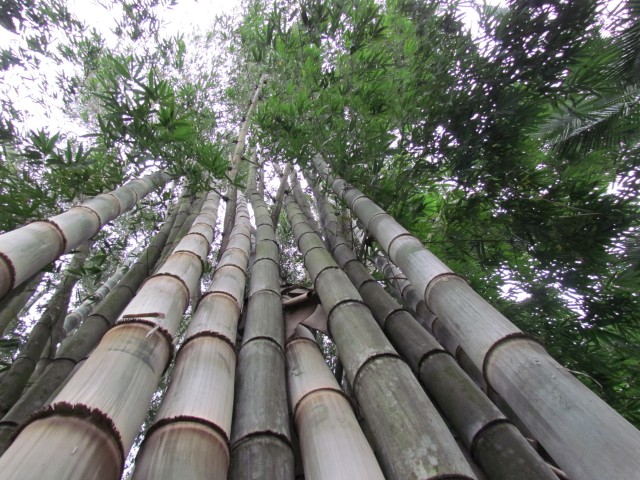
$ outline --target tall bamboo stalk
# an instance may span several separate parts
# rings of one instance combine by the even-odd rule
[[[0,335],[4,334],[5,330],[17,319],[20,314],[30,302],[34,295],[44,276],[44,272],[39,272],[33,276],[31,280],[24,283],[19,286],[3,299],[3,305],[0,311]]]
[[[236,329],[243,303],[250,242],[250,222],[245,199],[241,196],[238,200],[234,227],[228,245],[214,274],[210,291],[201,299],[188,328],[185,340],[178,353],[171,383],[164,397],[153,424],[148,432],[138,455],[133,475],[133,479],[226,479],[229,462],[228,444],[232,417],[236,357],[235,346]]]
[[[334,177],[325,161],[318,154],[314,159],[314,163],[329,185],[374,236],[391,261],[399,267],[419,293],[428,307],[456,338],[471,360],[483,373],[487,384],[502,396],[555,460],[570,477],[583,479],[624,478],[635,478],[640,470],[640,432],[574,377],[550,356],[540,344],[526,335],[483,299],[389,215],[366,196],[340,178]]]
[[[47,401],[69,376],[76,367],[95,347],[106,332],[115,322],[141,285],[148,278],[159,259],[178,211],[174,210],[162,227],[119,282],[106,297],[80,325],[73,334],[62,342],[54,360],[33,385],[28,388],[12,408],[0,421],[0,453],[5,451],[11,436],[27,419],[32,414],[44,405]]]
[[[83,242],[78,248],[71,261],[64,276],[40,318],[32,328],[28,338],[8,370],[0,379],[0,415],[4,416],[19,398],[34,370],[57,324],[62,322],[66,314],[73,289],[80,277],[77,272],[82,268],[89,253],[89,246],[87,242]]]
[[[291,171],[292,167],[291,163],[287,163],[283,172],[279,168],[275,170],[281,176],[281,181],[275,196],[273,207],[272,206],[271,218],[274,230],[275,230],[278,224],[282,207],[285,191],[288,185],[288,178]]]
[[[294,336],[287,341],[286,350],[287,370],[290,402],[300,442],[304,471],[306,480],[384,480],[384,476],[369,444],[360,428],[349,401],[342,391],[325,362],[313,336],[306,327],[298,325]]]
[[[516,478],[523,480],[555,480],[556,476],[524,438],[456,362],[422,326],[385,291],[358,259],[346,239],[340,234],[332,234],[333,228],[325,228],[330,242],[334,259],[346,273],[372,312],[376,320],[398,351],[407,361],[424,386],[426,391],[443,413],[474,459],[493,480],[508,480]],[[321,215],[321,224],[330,226],[340,225],[329,203],[318,189],[313,188]]]
[[[103,479],[118,479],[121,473],[125,457],[144,419],[147,407],[159,380],[171,357],[174,337],[195,285],[199,280],[213,236],[219,198],[216,194],[210,194],[188,235],[183,238],[159,271],[145,282],[121,315],[115,327],[108,331],[94,351],[54,399],[52,404],[29,421],[0,460],[0,479],[33,479],[50,478],[83,479],[95,476],[97,471]]]
[[[266,82],[265,74],[261,75],[251,100],[248,105],[247,110],[242,120],[242,125],[238,134],[233,151],[229,160],[230,164],[228,174],[229,183],[226,194],[227,202],[223,226],[223,235],[220,250],[220,254],[225,251],[233,225],[236,208],[237,188],[235,182],[245,148],[246,144],[246,139],[250,125],[252,116],[257,107],[258,103],[260,99],[263,86]]]
[[[251,271],[252,272],[242,345],[239,351],[236,378],[236,400],[231,440],[232,455],[230,480],[290,480],[294,478],[294,460],[291,442],[287,401],[284,354],[284,328],[279,277],[279,251],[272,220],[263,197],[255,187],[256,167],[251,164],[247,193],[253,209],[256,226],[255,241],[255,258]],[[286,177],[281,181],[286,184]]]
[[[33,222],[23,227],[0,235],[0,298],[61,255],[71,251],[96,234],[102,226],[129,209],[150,192],[164,185],[169,177],[161,171],[128,183],[112,192],[99,195],[47,220]]]
[[[336,344],[343,366],[373,437],[374,446],[386,476],[390,479],[428,479],[449,476],[453,478],[476,478],[447,427],[413,375],[407,364],[401,360],[344,272],[336,265],[321,239],[308,224],[304,215],[291,197],[287,196],[285,203],[287,214],[299,249],[303,255],[305,266],[311,277],[324,309],[327,313],[329,330]]]

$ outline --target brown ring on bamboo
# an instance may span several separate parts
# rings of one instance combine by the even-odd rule
[[[154,278],[162,276],[166,276],[174,279],[178,281],[183,287],[185,292],[186,304],[188,306],[190,299],[190,291],[184,280],[177,275],[167,272],[162,272],[154,275],[146,280],[142,285],[146,284],[150,280]],[[197,257],[198,256],[192,253],[191,254]],[[191,253],[189,252],[181,252],[184,253]],[[199,257],[197,258],[201,261]]]
[[[269,257],[262,257],[258,259],[257,259],[254,261],[254,265],[260,261],[266,260],[270,261],[275,264],[279,269],[280,267],[279,263],[275,260]]]
[[[249,258],[249,254],[243,249],[238,247],[229,247],[225,249],[226,250],[222,253],[223,257],[227,252],[237,251],[242,253],[244,257],[248,259]],[[220,266],[232,265],[237,266],[237,265],[229,263],[227,263]],[[229,244],[233,238],[231,235]],[[246,237],[244,234],[239,234],[244,236]]]
[[[207,243],[208,246],[210,244],[209,240],[205,237],[205,235],[199,232],[191,231],[188,233],[182,238],[184,238],[189,235],[196,235],[202,237]],[[175,253],[185,251],[189,251],[187,250],[177,250],[172,253]]]
[[[212,236],[215,236],[215,227],[210,224],[202,222],[199,222],[191,225],[194,227],[198,225],[202,225],[207,227],[211,229],[212,231]],[[193,233],[195,233],[194,231]]]
[[[58,402],[46,406],[35,412],[14,432],[9,441],[9,445],[18,437],[27,426],[34,422],[54,416],[62,416],[73,417],[87,421],[109,435],[115,442],[120,454],[120,472],[122,473],[126,457],[122,440],[121,435],[112,419],[99,409],[90,407],[83,404],[73,404],[66,402]]]
[[[513,425],[513,423],[505,417],[491,420],[481,427],[474,435],[469,448],[469,452],[474,460],[478,461],[478,458],[476,456],[475,451],[477,444],[482,438],[481,438],[487,431],[492,429],[494,426],[499,425],[506,424]]]
[[[234,342],[226,336],[214,330],[203,330],[196,333],[185,339],[181,346],[179,348],[176,354],[176,359],[178,359],[179,354],[187,344],[194,340],[199,338],[206,337],[215,338],[220,340],[229,345],[232,349],[237,360],[237,353],[236,348]]]
[[[283,347],[277,340],[272,337],[267,336],[263,335],[258,335],[260,336],[255,336],[248,339],[246,342],[242,343],[238,350],[242,350],[245,346],[251,343],[255,340],[265,340],[270,342],[273,343],[278,346],[279,351],[284,355],[284,351]]]
[[[444,272],[436,275],[428,281],[424,292],[423,299],[426,307],[432,314],[437,315],[430,307],[429,302],[429,298],[431,291],[436,284],[440,281],[446,278],[456,278],[461,280],[468,285],[468,281],[460,275],[454,272]]]
[[[0,252],[0,257],[4,262],[7,268],[9,275],[9,285],[7,291],[3,293],[0,291],[0,295],[4,295],[7,294],[13,290],[15,286],[16,272],[15,267],[9,257],[5,253]]]
[[[11,428],[12,427],[16,428],[20,425],[18,422],[10,420],[6,420],[2,419],[4,420],[0,420],[0,428],[5,427]],[[10,443],[13,439],[14,438],[10,438]]]
[[[280,292],[271,288],[261,288],[261,289],[254,291],[256,292],[251,293],[247,299],[248,300],[252,298],[255,295],[262,292],[268,292],[276,294],[280,299],[281,297],[281,296]]]
[[[389,256],[391,260],[391,248],[395,241],[399,239],[399,238],[408,237],[412,238],[419,242],[421,244],[422,244],[417,238],[407,231],[406,233],[402,233],[393,238],[389,243],[388,248],[387,246],[386,251]],[[391,219],[392,217],[391,216],[385,213],[385,215],[388,215]]]
[[[245,284],[246,282],[246,270],[243,268],[239,266],[234,263],[226,263],[222,265],[218,265],[216,268],[216,273],[219,269],[227,267],[231,267],[238,270],[242,273],[245,278]],[[233,250],[237,250],[242,251],[242,250],[234,248],[233,249],[229,249],[225,250],[225,254],[228,251]],[[214,290],[218,292],[220,291],[218,290]]]
[[[498,392],[491,385],[488,379],[487,373],[488,363],[491,355],[500,347],[513,340],[528,340],[540,346],[544,349],[544,345],[539,341],[530,335],[523,332],[514,332],[509,334],[508,334],[499,339],[490,346],[484,356],[482,367],[482,375],[488,387],[490,387],[493,391]]]
[[[73,358],[69,357],[56,357],[51,360],[53,364],[54,363],[58,361],[68,361],[76,365],[78,364],[80,360],[77,360]],[[1,421],[0,424],[2,423]]]
[[[268,241],[269,242],[273,242],[276,246],[278,250],[279,253],[280,251],[280,247],[277,241],[269,238],[265,238],[263,239],[257,240],[256,244],[260,244],[259,243]]]
[[[102,219],[98,213],[92,208],[81,204],[73,207],[71,208],[81,208],[90,211],[98,220],[98,226],[93,234],[90,238],[97,234],[100,231],[101,227],[104,223]]]
[[[354,303],[362,305],[368,308],[364,301],[359,299],[344,299],[334,305],[328,313],[327,311],[327,327],[329,331],[330,334],[331,332],[330,324],[331,322],[331,316],[334,311],[339,307],[349,303]]]
[[[249,433],[245,435],[232,444],[231,451],[235,450],[238,447],[242,444],[245,443],[253,438],[264,436],[265,437],[274,437],[279,440],[283,443],[289,448],[293,451],[293,446],[290,439],[285,435],[281,433],[270,430],[257,430]]]
[[[120,216],[122,214],[123,210],[123,206],[119,199],[114,195],[110,192],[108,192],[104,194],[101,194],[105,196],[110,196],[114,198],[116,200],[118,207],[118,212],[116,216]]]
[[[28,223],[36,223],[41,222],[46,223],[52,225],[57,232],[60,237],[61,242],[61,246],[56,256],[56,258],[61,255],[65,253],[67,249],[67,239],[65,234],[57,223],[49,219],[44,219],[31,222]]]
[[[134,204],[134,205],[137,204],[140,199],[136,190],[129,185],[126,185],[122,187],[125,188],[126,188],[132,192],[134,197],[135,197]]]
[[[323,391],[327,391],[334,392],[338,394],[342,397],[347,400],[353,411],[355,412],[354,406],[351,400],[341,389],[337,389],[334,387],[321,387],[309,391],[300,397],[296,403],[293,409],[292,415],[295,419],[299,404],[300,405],[307,398],[315,393]],[[313,343],[315,344],[317,348],[317,344]]]
[[[227,433],[220,427],[212,421],[197,417],[186,415],[178,415],[178,416],[162,418],[153,424],[147,431],[144,439],[140,446],[141,451],[142,447],[147,439],[150,438],[152,433],[164,426],[181,422],[189,422],[203,425],[212,429],[222,437],[228,449],[230,449],[230,442]]]
[[[427,352],[423,353],[418,361],[416,371],[417,375],[420,372],[424,362],[431,357],[435,355],[442,354],[444,354],[453,357],[450,353],[441,347],[438,349],[434,349]]]
[[[303,263],[307,262],[306,261],[306,256],[311,252],[316,249],[318,249],[327,250],[325,246],[323,245],[316,245],[318,246],[313,246],[307,249],[307,251],[302,255]],[[335,266],[338,268],[341,268],[339,267]],[[318,272],[318,276],[320,272]],[[315,286],[314,284],[314,288],[315,290]],[[321,270],[322,271],[325,269]]]
[[[319,238],[320,241],[322,242],[322,238],[321,240],[318,236],[318,234],[312,229],[308,230],[310,231],[306,231],[301,234],[300,234],[296,240],[296,244],[298,248],[300,248],[299,245],[300,240],[303,236],[308,234],[312,234]],[[302,223],[306,223],[308,227],[308,223],[306,222],[299,222]],[[323,243],[322,248],[326,248]],[[309,228],[311,228],[310,225]],[[316,248],[318,247],[313,247]]]
[[[370,365],[378,360],[386,358],[393,358],[397,359],[406,364],[406,361],[397,353],[385,352],[374,354],[367,358],[364,362],[360,364],[354,376],[352,384],[354,392],[356,391],[357,387],[357,383],[364,369]]]
[[[242,314],[242,306],[239,305],[237,299],[228,293],[220,290],[214,291],[209,291],[203,294],[202,294],[195,307],[194,312],[196,311],[202,301],[207,297],[213,295],[224,296],[229,298],[233,300],[233,304],[235,305],[238,310],[238,315]]]
[[[169,331],[163,327],[159,324],[142,318],[136,318],[134,319],[127,319],[118,321],[113,327],[114,328],[120,325],[129,324],[143,324],[152,327],[151,333],[154,329],[158,332],[164,337],[167,342],[169,353],[167,361],[162,373],[163,374],[167,371],[172,361],[173,357],[175,353],[175,347],[173,342],[173,338]],[[87,359],[90,353],[84,358]]]
[[[387,322],[389,318],[390,317],[396,313],[401,312],[405,312],[411,315],[409,311],[403,307],[399,306],[399,308],[395,308],[388,313],[385,317],[382,323],[382,329],[386,334],[386,330]],[[371,279],[366,281],[361,284],[363,285],[372,282],[376,282],[375,279]]]

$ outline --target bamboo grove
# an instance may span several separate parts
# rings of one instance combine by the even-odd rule
[[[0,275],[0,480],[59,479],[386,479],[390,480],[635,479],[640,471],[636,375],[637,245],[637,71],[638,2],[630,0],[620,7],[621,20],[607,20],[607,2],[511,2],[504,8],[476,8],[483,35],[465,26],[460,2],[418,0],[244,3],[239,17],[216,17],[208,34],[161,39],[163,2],[126,3],[115,31],[122,43],[113,48],[75,18],[63,3],[13,1],[1,25],[26,44],[22,50],[3,50],[2,71],[38,69],[43,61],[59,66],[60,99],[85,134],[22,131],[23,112],[1,90]]]

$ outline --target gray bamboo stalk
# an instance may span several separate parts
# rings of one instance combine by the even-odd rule
[[[310,275],[328,318],[328,327],[369,429],[372,433],[372,440],[385,475],[390,479],[427,479],[447,476],[471,479],[476,477],[457,445],[448,428],[428,398],[406,363],[399,357],[346,275],[334,262],[321,239],[308,224],[304,215],[291,197],[287,196],[285,200],[287,215],[306,268]]]
[[[286,342],[286,358],[290,404],[294,416],[301,449],[304,471],[306,480],[384,480],[384,476],[371,448],[358,423],[349,401],[342,391],[325,362],[313,336],[306,327],[298,325],[293,337]]]
[[[239,351],[236,378],[236,401],[231,439],[232,457],[229,478],[233,480],[292,480],[295,472],[288,413],[284,355],[284,330],[279,275],[279,251],[272,220],[263,197],[255,188],[255,165],[250,166],[248,196],[251,201],[256,225],[255,242],[255,259],[252,269],[242,345]]]
[[[115,286],[126,272],[127,268],[123,265],[117,269],[115,273],[110,277],[94,292],[87,298],[75,309],[64,318],[63,327],[66,335],[72,332],[92,311],[98,303],[102,301]]]
[[[70,263],[64,276],[40,318],[33,327],[26,342],[13,362],[10,367],[0,379],[0,415],[4,416],[20,397],[39,360],[55,326],[62,321],[67,311],[72,291],[80,277],[76,272],[82,268],[89,252],[89,244],[85,242],[79,246]]]
[[[335,235],[329,227],[326,231],[332,247],[333,257],[348,276],[373,314],[375,319],[399,352],[407,361],[424,386],[426,391],[442,412],[474,459],[492,480],[508,480],[516,478],[523,480],[555,480],[556,476],[515,427],[508,420],[430,333],[426,331],[409,312],[401,307],[372,276],[367,269],[358,259],[346,239],[341,234]],[[322,224],[335,225],[340,223],[333,212],[330,204],[318,189],[314,188]]]
[[[312,210],[307,198],[300,185],[296,171],[292,170],[289,176],[290,189],[294,199],[307,218],[308,222],[317,234],[322,238],[322,233],[319,225],[313,215]]]
[[[4,334],[5,330],[15,321],[34,295],[44,276],[44,272],[39,272],[34,275],[31,281],[25,282],[12,291],[11,293],[14,294],[11,298],[5,297],[8,300],[0,312],[0,335]]]
[[[138,257],[118,283],[106,297],[72,334],[62,342],[57,352],[56,357],[34,384],[29,387],[11,409],[0,421],[0,455],[8,446],[8,441],[17,429],[36,411],[46,403],[72,373],[76,367],[95,347],[106,332],[114,323],[146,278],[150,275],[159,259],[178,211],[174,210],[143,252]]]
[[[159,172],[128,183],[114,191],[96,196],[65,212],[46,220],[33,222],[20,228],[0,235],[0,298],[4,297],[7,293],[63,254],[71,251],[96,234],[104,225],[132,207],[140,199],[152,191],[164,185],[169,178],[166,174]]]
[[[293,166],[288,162],[285,166],[284,172],[276,168],[277,173],[281,174],[281,181],[274,200],[274,204],[272,208],[271,218],[274,229],[276,229],[279,221],[285,192],[288,186],[288,178]]]
[[[215,271],[210,290],[201,300],[188,327],[185,340],[177,355],[172,380],[152,425],[147,434],[137,458],[133,479],[226,479],[229,462],[229,436],[231,427],[234,391],[234,379],[236,359],[235,340],[237,325],[243,303],[250,242],[250,221],[245,199],[239,195],[234,226],[228,245]]]
[[[574,377],[548,354],[540,344],[525,334],[483,299],[388,214],[358,190],[332,174],[328,166],[320,156],[316,155],[313,162],[329,185],[374,236],[391,261],[402,270],[428,307],[456,338],[473,363],[481,370],[488,385],[501,395],[569,477],[582,479],[635,478],[640,470],[640,432]]]
[[[233,223],[236,207],[237,189],[235,182],[245,148],[246,144],[246,139],[251,122],[251,119],[260,99],[263,86],[266,82],[266,78],[263,73],[260,78],[246,112],[243,118],[241,127],[232,153],[229,162],[230,164],[228,174],[229,183],[226,194],[227,202],[223,226],[223,235],[220,250],[220,254],[226,249]]]
[[[213,236],[219,198],[217,194],[210,194],[188,235],[183,238],[158,272],[146,281],[121,314],[115,326],[109,330],[89,357],[57,395],[49,406],[30,419],[0,459],[0,479],[20,479],[63,478],[71,480],[91,478],[99,471],[101,479],[120,479],[125,457],[132,445],[146,414],[147,408],[160,378],[172,355],[173,339],[187,307],[190,295],[200,278]]]
[[[190,194],[183,194],[177,204],[177,209],[175,218],[173,222],[159,259],[157,263],[159,266],[163,264],[166,259],[172,252],[177,242],[188,232],[190,225],[188,226],[187,231],[182,230],[188,217],[194,212],[197,214],[201,205],[196,204],[195,201]]]

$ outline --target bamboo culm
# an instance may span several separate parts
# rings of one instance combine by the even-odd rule
[[[203,479],[221,480],[226,479],[229,462],[229,440],[232,417],[236,358],[235,341],[237,326],[243,303],[250,242],[250,221],[245,199],[239,195],[234,225],[227,247],[214,273],[210,290],[202,298],[192,318],[177,356],[171,382],[138,454],[132,479]]]
[[[287,400],[284,351],[284,326],[279,277],[279,249],[272,220],[263,197],[255,187],[256,169],[253,163],[249,168],[248,194],[254,213],[256,226],[255,239],[255,255],[249,289],[249,294],[242,345],[239,351],[236,378],[236,400],[231,440],[232,458],[229,480],[292,480],[294,476],[294,459],[291,441]],[[286,177],[281,181],[286,184]]]
[[[0,312],[0,335],[3,335],[9,326],[18,319],[21,312],[27,307],[38,288],[44,277],[44,272],[40,272],[35,274],[31,280],[24,283],[19,286],[3,299],[4,304]]]
[[[23,428],[0,460],[0,479],[20,479],[63,478],[71,480],[89,478],[99,471],[102,479],[120,479],[125,457],[133,442],[145,417],[147,408],[162,373],[166,368],[172,355],[173,339],[187,307],[191,293],[199,281],[214,233],[219,197],[212,192],[205,202],[188,235],[184,237],[156,274],[146,281],[121,314],[114,327],[105,334],[96,348],[56,396],[50,405],[31,418]]]
[[[321,239],[313,230],[291,196],[286,196],[285,201],[286,212],[297,244],[328,318],[328,326],[349,382],[352,386],[368,427],[372,434],[374,446],[386,477],[390,479],[430,479],[447,475],[457,478],[476,478],[446,425],[426,395],[406,363],[401,360],[344,272],[336,265]]]
[[[569,477],[582,479],[635,478],[640,470],[640,432],[553,359],[539,343],[527,336],[481,297],[387,213],[361,192],[333,174],[320,155],[316,155],[313,160],[317,170],[337,196],[341,198],[374,237],[393,263],[401,269],[428,307],[456,338],[473,363],[482,371],[486,383],[500,394]]]
[[[85,241],[93,237],[104,225],[132,207],[142,198],[152,191],[164,185],[170,177],[162,172],[158,172],[128,183],[114,191],[96,196],[69,210],[48,220],[36,221],[15,230],[0,235],[0,298],[4,297],[7,293],[63,254],[72,251]]]
[[[41,408],[70,375],[76,367],[95,347],[106,332],[114,323],[144,281],[151,273],[159,259],[178,211],[174,210],[147,247],[138,257],[120,281],[107,296],[79,326],[72,335],[62,342],[54,360],[33,385],[29,387],[6,415],[0,421],[0,455],[8,446],[8,441],[17,429],[36,411]]]
[[[373,277],[357,257],[348,242],[340,233],[336,234],[336,225],[342,228],[329,203],[315,185],[313,190],[320,213],[320,217],[331,246],[334,259],[346,273],[372,312],[376,320],[398,351],[407,361],[424,386],[426,391],[435,402],[475,460],[493,480],[509,480],[515,478],[522,480],[554,480],[556,476],[524,438],[456,362],[443,348],[418,322],[411,314],[400,306]]]

